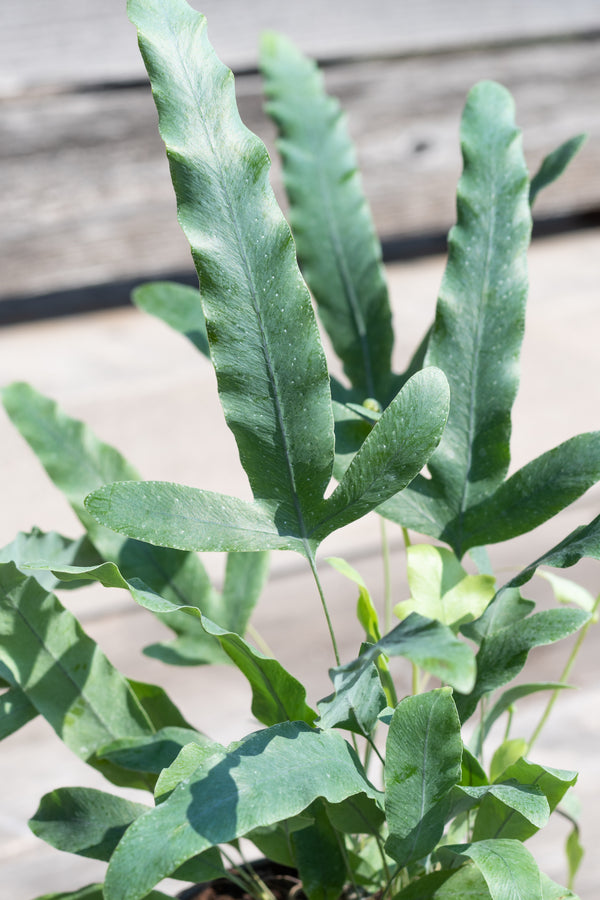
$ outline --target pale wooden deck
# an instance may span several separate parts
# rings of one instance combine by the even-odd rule
[[[293,4],[213,0],[205,5],[212,40],[222,58],[239,73],[237,84],[242,118],[273,147],[273,130],[263,117],[260,81],[255,73],[259,32],[266,27],[276,28],[296,39],[305,50],[328,62],[325,81],[346,109],[378,230],[387,239],[443,234],[454,219],[454,187],[460,168],[457,134],[461,110],[469,87],[482,78],[498,79],[514,92],[529,164],[534,170],[546,153],[574,134],[586,131],[591,137],[567,176],[539,200],[538,217],[596,214],[600,208],[600,9],[597,0],[573,0],[569,3],[508,0],[422,0],[418,4],[385,0],[303,4],[301,15]],[[135,43],[135,32],[124,16],[124,1],[109,0],[99,6],[89,0],[65,0],[49,5],[43,0],[5,0],[0,7],[0,34],[4,35],[0,67],[0,244],[4,250],[0,294],[0,322],[31,309],[31,295],[40,296],[35,315],[59,306],[109,305],[124,297],[115,282],[169,272],[190,272],[189,251],[177,226],[165,155],[156,127],[156,117]],[[273,179],[281,197],[277,167]]]

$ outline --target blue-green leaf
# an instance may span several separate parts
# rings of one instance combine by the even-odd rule
[[[221,596],[215,590],[207,594],[202,600],[202,611],[213,621],[230,631],[243,635],[267,579],[269,567],[269,555],[266,551],[249,553],[234,552],[227,555],[224,581]],[[175,632],[176,637],[144,648],[144,654],[172,664],[187,665],[221,662],[227,662],[228,658],[217,641],[204,630],[199,619],[182,612],[173,611],[159,617],[164,624]]]
[[[550,813],[547,799],[536,785],[523,786],[512,793],[489,790],[483,799],[476,815],[472,838],[476,841],[490,839],[514,839],[523,842],[547,824]]]
[[[300,813],[321,796],[333,804],[356,794],[364,793],[376,800],[379,796],[366,779],[356,755],[338,732],[318,732],[301,723],[283,723],[251,735],[222,754],[212,756],[194,772],[185,777],[165,800],[130,827],[111,858],[105,884],[105,900],[140,900],[162,878],[167,876],[185,861],[210,847],[235,840],[256,828],[273,824]]]
[[[269,564],[269,553],[253,552],[255,553],[231,553],[227,556],[220,608],[217,615],[213,615],[206,609],[206,615],[222,627],[243,636],[252,612],[259,598],[268,576]]]
[[[181,647],[187,640],[192,645],[186,663],[203,661],[223,662],[228,660],[227,654],[214,652],[213,645],[220,647],[200,622],[199,613],[208,609],[230,625],[231,631],[244,631],[253,608],[266,578],[268,559],[267,554],[232,553],[228,556],[222,597],[217,594],[201,597],[202,609],[184,604],[184,597],[177,603],[160,595],[151,589],[139,578],[125,579],[116,564],[108,562],[88,567],[66,566],[56,569],[49,563],[36,560],[35,566],[49,567],[68,584],[70,579],[97,580],[106,587],[115,587],[128,590],[134,600],[144,607],[161,616],[167,625],[171,617],[177,618],[173,629],[180,634],[179,644],[174,652],[181,652]],[[166,652],[154,654],[160,657],[169,657],[169,644],[166,644]]]
[[[154,734],[140,737],[125,737],[98,748],[98,756],[115,764],[122,768],[157,775],[172,764],[184,746],[194,743],[201,747],[213,746],[213,742],[204,735],[188,727],[176,726],[165,726]]]
[[[16,382],[2,389],[2,401],[10,419],[36,454],[51,479],[64,494],[84,526],[97,550],[105,557],[117,558],[124,541],[108,530],[100,527],[84,508],[83,500],[90,491],[104,483],[120,480],[138,479],[138,473],[114,448],[98,440],[84,423],[66,415],[55,402],[34,390],[30,385]]]
[[[0,659],[32,705],[43,715],[69,748],[86,761],[98,768],[111,780],[118,784],[134,784],[140,788],[148,785],[138,777],[130,778],[127,773],[112,765],[98,760],[95,754],[100,746],[123,736],[143,735],[155,731],[155,727],[130,684],[109,662],[96,645],[84,632],[72,614],[62,607],[55,595],[46,591],[32,578],[26,578],[12,563],[0,564]]]
[[[475,746],[478,740],[484,741],[493,725],[501,715],[512,707],[514,703],[523,697],[542,691],[556,691],[570,688],[570,685],[560,682],[542,682],[540,683],[530,683],[517,685],[505,691],[486,714],[483,723],[483,727],[479,726],[477,730],[477,734],[472,740]]]
[[[523,333],[527,282],[526,254],[532,225],[528,202],[528,175],[523,156],[520,134],[514,123],[514,104],[507,90],[491,82],[481,82],[470,91],[460,126],[464,168],[457,190],[457,223],[450,233],[448,262],[437,306],[435,327],[429,342],[426,362],[446,371],[453,395],[447,431],[430,468],[433,478],[443,483],[445,495],[458,517],[455,530],[460,533],[463,513],[501,483],[509,465],[510,414],[518,384],[518,361]]]
[[[431,367],[414,375],[403,387],[375,424],[342,476],[336,489],[323,505],[323,515],[311,535],[320,540],[334,530],[364,515],[407,486],[424,466],[439,443],[445,426],[449,403],[448,385],[442,372]]]
[[[209,356],[209,347],[205,321],[199,291],[194,288],[174,282],[161,281],[146,283],[136,288],[132,294],[132,301],[142,310],[164,321],[173,329],[186,336],[197,349],[206,356]]]
[[[513,780],[525,785],[535,785],[539,787],[547,798],[551,812],[555,809],[566,793],[577,781],[577,773],[573,771],[557,769],[531,762],[523,758],[518,760],[505,770],[502,776],[504,782]]]
[[[29,576],[33,575],[40,584],[48,590],[62,589],[79,586],[74,580],[63,584],[55,578],[49,570],[55,565],[76,565],[87,566],[101,563],[102,559],[87,537],[80,538],[76,540],[65,537],[55,532],[44,532],[34,527],[30,533],[19,532],[13,541],[0,550],[0,562],[12,561]],[[32,570],[30,563],[34,560],[42,560],[51,562],[47,570]]]
[[[315,722],[316,714],[306,703],[306,691],[303,685],[282,667],[277,660],[267,657],[249,644],[237,634],[228,632],[204,617],[201,622],[207,632],[217,637],[226,653],[248,680],[252,689],[252,712],[260,722],[268,726],[287,721],[303,721],[311,725]]]
[[[217,57],[208,40],[205,19],[182,0],[128,0],[128,14],[138,30],[139,44],[150,79],[159,115],[159,129],[167,149],[180,223],[189,241],[202,288],[201,297],[224,416],[237,441],[240,457],[256,498],[274,500],[293,535],[304,535],[306,514],[320,501],[330,480],[333,460],[333,421],[327,368],[308,292],[298,270],[291,233],[269,187],[269,159],[263,143],[242,125],[235,102],[233,76]]]
[[[180,783],[190,778],[194,772],[201,768],[205,770],[214,763],[218,763],[227,752],[225,747],[216,742],[209,742],[203,745],[193,741],[182,748],[170,766],[162,770],[156,782],[154,793],[156,804],[161,804],[170,796]]]
[[[404,889],[394,896],[394,900],[490,900],[490,894],[483,876],[474,865],[465,865],[456,870],[442,870],[431,873],[417,879]]]
[[[102,884],[91,884],[74,891],[46,894],[35,899],[37,900],[104,900],[103,888]],[[167,895],[160,895],[156,892],[157,896],[156,900],[164,900]]]
[[[433,480],[427,502],[428,514],[434,519],[426,533],[441,532],[460,558],[464,551],[464,520],[467,510],[482,501],[500,485],[508,471],[511,412],[518,385],[518,363],[523,332],[527,284],[526,253],[532,226],[528,199],[529,179],[514,118],[513,100],[504,88],[491,82],[481,82],[470,91],[461,123],[461,142],[464,166],[457,193],[457,224],[450,233],[448,261],[438,301],[435,325],[428,344],[425,364],[439,366],[449,378],[452,399],[448,424],[440,446],[428,465]],[[426,482],[420,481],[395,504],[401,509],[406,506],[405,526],[418,527],[422,518],[419,491],[425,491]]]
[[[154,728],[159,729],[172,728],[189,729],[189,725],[163,689],[153,684],[127,679],[127,682],[140,706],[149,718]],[[0,739],[6,737],[25,725],[39,714],[37,709],[28,699],[24,691],[14,683],[0,697]]]
[[[92,884],[71,892],[63,892],[48,894],[38,897],[37,900],[104,900],[103,884]],[[151,891],[143,900],[172,900],[172,898],[160,891]]]
[[[61,572],[62,578],[79,577],[96,579],[106,586],[123,588],[130,591],[133,598],[142,606],[152,611],[166,614],[180,611],[199,618],[204,631],[218,640],[227,655],[249,680],[253,693],[252,711],[260,721],[268,725],[287,720],[302,720],[312,724],[317,714],[307,706],[305,701],[306,693],[302,685],[275,660],[268,658],[253,648],[236,633],[230,632],[204,617],[197,608],[175,604],[152,591],[137,578],[126,581],[113,563],[105,563],[92,569],[64,568]],[[232,564],[236,569],[235,574],[229,573],[230,582],[229,593],[239,590],[237,579],[245,569],[240,560],[240,569],[237,562]],[[254,574],[252,567],[249,573]]]
[[[50,569],[56,577],[67,583],[71,580],[80,581],[97,581],[105,587],[114,587],[128,590],[136,601],[141,605],[153,611],[160,612],[169,611],[175,605],[147,586],[141,579],[135,578],[128,580],[124,578],[116,564],[112,562],[104,562],[90,566],[82,566],[54,565],[51,561],[37,559],[31,564],[34,571]]]
[[[546,565],[561,568],[567,568],[574,565],[581,559],[585,557],[600,559],[600,514],[587,525],[578,527],[562,541],[529,565],[510,581],[507,586],[520,586],[532,578],[537,568],[542,565]]]
[[[385,847],[387,853],[401,866],[426,856],[434,849],[442,835],[449,807],[449,793],[461,778],[462,741],[460,734],[460,724],[450,688],[441,689],[406,698],[397,706],[391,721],[386,746],[385,781],[385,801],[389,835]]]
[[[479,618],[473,622],[464,624],[460,629],[467,637],[479,645],[489,636],[507,626],[513,625],[527,616],[535,609],[535,603],[522,597],[517,589],[504,587],[496,595],[493,601]]]
[[[519,841],[504,839],[485,840],[463,845],[451,845],[444,847],[444,854],[461,858],[466,857],[471,859],[484,877],[492,900],[543,900],[541,873],[532,855]]]
[[[350,687],[354,683],[357,673],[369,667],[380,654],[405,657],[415,664],[456,689],[463,691],[472,689],[475,679],[475,659],[469,646],[457,638],[449,628],[440,623],[425,618],[412,612],[407,618],[376,643],[366,648],[357,659],[331,670],[330,674],[334,677],[339,673],[341,677],[338,690],[343,690],[347,683]]]
[[[530,205],[533,206],[539,192],[559,178],[577,153],[587,138],[587,134],[580,134],[566,141],[544,158],[537,172],[531,180],[529,198]]]
[[[319,715],[319,725],[324,728],[339,728],[346,729],[365,736],[369,736],[377,723],[379,714],[386,706],[386,696],[383,690],[376,664],[373,662],[366,666],[349,673],[339,670],[331,670],[335,693],[318,702]]]
[[[304,553],[304,545],[293,529],[293,522],[285,519],[276,524],[273,514],[273,504],[259,501],[250,501],[172,483],[171,482],[124,482],[108,485],[95,491],[86,498],[86,507],[97,519],[116,531],[152,544],[184,550],[246,551],[272,549],[293,549]]]
[[[334,396],[332,403],[335,429],[335,454],[333,474],[336,479],[340,479],[371,430],[374,423],[360,414],[346,402],[342,402]]]
[[[17,686],[12,686],[0,693],[0,741],[17,731],[38,715],[38,711],[28,699],[25,693]]]
[[[512,839],[524,842],[546,824],[549,815],[556,807],[568,789],[575,783],[578,775],[574,772],[552,769],[535,764],[520,758],[504,769],[501,776],[503,784],[521,785],[523,790],[532,790],[529,806],[514,802],[513,798],[490,792],[483,799],[477,813],[473,830],[473,840],[477,841],[491,838]],[[543,795],[546,809],[540,806],[539,792]]]
[[[379,836],[385,821],[385,814],[383,808],[383,799],[361,793],[350,797],[338,803],[326,803],[327,814],[334,827],[340,832],[347,834],[366,834]]]
[[[431,368],[414,376],[385,411],[357,453],[333,494],[312,511],[313,526],[303,533],[295,529],[294,521],[283,518],[280,508],[273,517],[272,502],[247,501],[169,483],[151,482],[129,482],[105,486],[86,498],[86,507],[102,523],[139,540],[186,550],[235,550],[294,549],[304,554],[308,545],[314,547],[331,532],[364,515],[407,484],[423,466],[439,442],[445,423],[448,405],[448,388],[443,373]]]
[[[600,432],[591,432],[574,437],[530,462],[511,476],[490,496],[468,510],[464,514],[462,548],[502,542],[532,530],[556,514],[579,497],[600,479]],[[444,540],[448,539],[446,530],[441,534]]]
[[[465,745],[463,749],[461,786],[476,787],[489,784],[489,780],[480,762]]]
[[[400,525],[437,539],[441,537],[447,526],[453,519],[453,511],[445,499],[440,485],[429,477],[419,474],[405,490],[386,501],[378,507],[378,513],[388,519]]]
[[[533,825],[532,833],[547,823],[550,813],[549,803],[541,788],[535,785],[521,784],[514,780],[508,783],[492,784],[476,786],[456,785],[451,792],[449,818],[482,803],[488,798],[496,801],[497,807],[503,811],[502,820],[499,824],[499,833],[492,835],[481,834],[477,839],[488,837],[516,837],[516,835],[500,834],[502,827],[515,814]]]
[[[125,831],[134,820],[151,809],[146,805],[136,803],[99,790],[89,788],[65,787],[53,791],[43,797],[36,812],[28,824],[35,835],[57,849],[95,859],[108,860]]]
[[[305,828],[292,833],[291,838],[298,873],[301,880],[303,893],[311,900],[337,900],[342,894],[347,878],[347,870],[345,857],[338,834],[328,818],[323,802],[318,800],[310,808],[310,812],[314,819],[313,823]]]
[[[553,609],[543,611],[509,624],[493,632],[483,639],[477,657],[477,678],[474,689],[467,695],[457,694],[455,698],[462,722],[470,716],[483,695],[511,681],[523,668],[530,650],[535,647],[547,645],[570,635],[586,624],[590,617],[583,610],[565,609]]]
[[[321,75],[314,63],[303,56],[291,42],[273,32],[263,36],[260,65],[263,73],[268,112],[278,126],[280,137],[278,145],[283,164],[283,178],[290,204],[290,220],[303,273],[317,303],[319,314],[352,385],[364,397],[377,397],[383,404],[389,400],[393,330],[379,243],[362,189],[354,150],[338,102],[325,94]]]

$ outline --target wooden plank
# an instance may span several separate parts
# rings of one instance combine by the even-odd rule
[[[255,66],[259,34],[268,27],[286,33],[306,51],[323,59],[384,54],[420,53],[438,49],[569,34],[600,28],[600,8],[597,0],[489,0],[421,0],[417,3],[401,0],[337,0],[304,0],[301,5],[269,0],[249,3],[245,0],[194,0],[193,4],[207,15],[212,40],[226,64],[237,69]],[[125,0],[52,0],[4,0],[0,6],[0,33],[3,39],[0,67],[0,94],[16,94],[35,85],[84,84],[137,78],[144,74],[135,43],[135,32],[125,17]]]
[[[147,88],[30,97],[3,102],[0,123],[0,194],[4,208],[0,217],[0,242],[5,248],[0,298],[23,296],[141,276],[152,277],[164,271],[190,270],[189,250],[176,222],[174,201],[163,147],[157,134],[155,110]],[[600,208],[600,40],[561,42],[517,48],[356,63],[326,68],[326,84],[348,110],[350,129],[356,139],[366,192],[372,204],[378,232],[386,237],[444,230],[453,222],[455,185],[460,169],[457,128],[466,92],[480,78],[493,78],[507,85],[514,94],[530,167],[536,168],[542,156],[571,135],[588,130],[590,138],[566,177],[540,197],[539,215],[559,215]],[[243,120],[273,147],[273,128],[263,117],[259,78],[250,74],[236,80]],[[277,166],[273,178],[281,198]]]

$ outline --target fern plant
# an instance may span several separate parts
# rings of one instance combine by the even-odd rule
[[[552,575],[558,596],[576,603],[540,611],[520,592],[541,566],[567,568],[585,556],[600,559],[600,517],[574,531],[503,585],[492,574],[485,547],[524,534],[557,514],[600,478],[600,433],[579,434],[509,476],[511,412],[518,385],[533,201],[564,169],[582,141],[577,137],[549,156],[530,179],[509,93],[496,83],[479,83],[468,96],[460,129],[464,166],[435,321],[401,374],[392,370],[393,331],[381,252],[357,172],[355,155],[338,103],[325,94],[319,70],[280,35],[266,34],[260,55],[269,112],[277,126],[291,221],[286,223],[270,188],[267,150],[239,121],[232,76],[209,45],[204,18],[181,0],[128,0],[151,83],[177,200],[179,221],[190,243],[200,291],[165,282],[143,285],[134,302],[187,336],[214,366],[221,403],[252,491],[253,501],[175,484],[143,481],[122,456],[25,383],[3,388],[4,407],[81,520],[86,534],[77,540],[33,530],[2,550],[0,568],[0,735],[5,738],[41,714],[69,747],[113,783],[150,792],[143,804],[84,787],[61,788],[45,796],[29,824],[35,833],[58,849],[107,861],[106,881],[53,898],[137,900],[165,896],[154,888],[166,876],[194,882],[222,875],[241,837],[270,859],[297,869],[307,900],[359,897],[557,900],[576,896],[541,873],[525,843],[559,807],[574,822],[567,851],[571,881],[580,858],[577,823],[568,800],[577,773],[553,769],[529,758],[536,738],[510,735],[512,705],[532,692],[549,691],[548,711],[566,682],[570,663],[556,682],[508,685],[521,671],[531,650],[588,629],[599,601]],[[148,653],[177,665],[231,661],[250,682],[257,730],[224,748],[186,720],[161,688],[129,680],[114,668],[54,593],[92,580],[125,589],[175,633]],[[342,660],[319,574],[317,550],[329,535],[372,511],[403,528],[410,596],[395,605],[396,627],[383,626],[365,582],[344,560],[332,561],[359,590],[357,613],[365,638],[352,660]],[[268,551],[295,550],[312,571],[332,644],[332,693],[314,705],[301,682],[245,636],[267,574]],[[228,553],[224,585],[217,591],[196,553],[210,550]],[[413,692],[399,699],[388,658],[405,658],[412,668]],[[330,377],[314,308],[344,369],[344,383]],[[250,866],[229,873],[255,898],[272,895]],[[495,723],[505,715],[509,724],[486,768]],[[409,540],[408,531],[437,541]]]

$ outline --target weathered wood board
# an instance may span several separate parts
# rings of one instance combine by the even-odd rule
[[[573,34],[600,29],[600,7],[597,0],[488,0],[484,3],[479,0],[331,0],[303,0],[302,4],[268,0],[192,0],[192,5],[207,15],[211,39],[227,65],[237,70],[256,66],[258,39],[264,29],[283,31],[305,51],[322,59],[361,58],[382,54],[424,53],[434,50]],[[0,57],[0,94],[17,94],[32,86],[115,82],[143,76],[143,69],[135,44],[135,32],[125,16],[125,0],[26,0],[2,0],[0,7],[0,32],[3,48]]]
[[[301,9],[269,0],[248,4],[233,0],[208,0],[202,6],[209,16],[211,36],[224,60],[242,72],[236,81],[242,118],[274,148],[274,130],[263,114],[260,78],[254,72],[258,31],[268,24],[290,33],[305,49],[331,62],[325,69],[326,84],[347,111],[377,229],[385,239],[445,232],[454,220],[454,190],[460,170],[458,127],[466,92],[479,78],[495,78],[514,93],[531,169],[564,139],[586,130],[590,138],[566,177],[541,196],[538,215],[566,216],[600,209],[600,27],[599,0],[575,0],[571,3],[505,0],[482,5],[471,0],[422,0],[417,4],[376,0],[368,6],[358,0],[322,4],[308,0]],[[126,20],[123,1],[108,0],[99,7],[90,0],[59,0],[49,6],[44,0],[5,0],[0,9],[0,234],[3,261],[0,285],[0,321],[10,321],[22,298],[39,298],[28,308],[41,315],[68,292],[70,309],[115,303],[115,282],[191,271],[188,247],[178,228],[164,151],[157,132],[155,110],[143,74],[132,26]],[[281,203],[285,203],[276,160],[272,180]],[[90,286],[100,286],[90,302]]]
[[[2,216],[0,220],[0,239],[5,253],[0,298],[29,295],[190,268],[188,248],[178,228],[164,150],[157,133],[156,114],[147,86],[100,91],[31,95],[3,103],[0,128]],[[591,136],[567,175],[540,199],[539,215],[562,214],[600,207],[600,40],[579,40],[390,60],[360,61],[326,68],[326,83],[348,112],[350,129],[357,142],[360,163],[379,234],[393,236],[444,230],[453,222],[455,184],[461,169],[457,130],[467,88],[482,77],[500,80],[514,93],[530,166],[535,169],[543,155],[567,138],[586,129]],[[273,147],[274,130],[264,117],[259,76],[247,75],[237,79],[240,110],[245,122]],[[277,166],[273,177],[278,194],[283,201]]]

